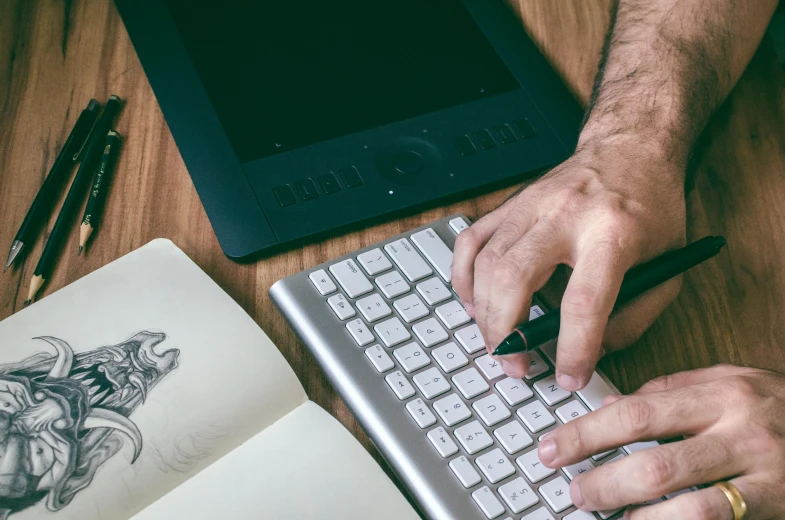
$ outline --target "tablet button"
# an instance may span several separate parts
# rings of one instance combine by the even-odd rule
[[[535,136],[536,132],[530,123],[527,119],[522,119],[514,122],[515,127],[517,128],[520,133],[522,138],[527,139]]]
[[[494,128],[497,132],[500,138],[501,144],[509,144],[515,142],[516,138],[512,130],[509,126],[505,124]]]
[[[341,189],[339,184],[335,176],[331,173],[327,173],[318,176],[317,179],[325,193],[328,194],[339,192]]]
[[[281,185],[274,188],[273,187],[273,191],[279,204],[284,207],[295,204],[296,200],[294,195],[291,189],[288,185]]]
[[[463,156],[471,155],[476,153],[476,149],[466,134],[453,139],[454,144],[461,154]]]
[[[403,152],[396,153],[393,158],[393,165],[396,171],[402,174],[414,174],[420,171],[424,165],[424,161],[421,155],[412,151],[401,151]]]
[[[340,170],[340,174],[347,187],[351,188],[362,185],[363,181],[358,172],[354,166]]]
[[[304,179],[296,182],[296,186],[300,195],[303,200],[310,200],[318,197],[318,193],[314,184],[311,179]]]
[[[473,134],[482,149],[485,150],[491,149],[496,147],[496,143],[488,130],[481,130]]]

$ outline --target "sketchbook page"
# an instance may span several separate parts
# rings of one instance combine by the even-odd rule
[[[335,419],[313,402],[309,401],[137,515],[131,520],[170,520],[174,518],[186,518],[190,520],[229,518],[236,520],[280,519],[293,518],[305,520],[339,519],[344,520],[420,520],[418,516],[402,494],[355,438]]]
[[[53,294],[0,323],[0,519],[127,519],[307,400],[296,377],[274,345],[245,312],[170,241],[157,240]]]

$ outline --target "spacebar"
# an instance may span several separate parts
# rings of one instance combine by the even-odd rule
[[[429,228],[412,235],[411,239],[416,246],[423,254],[426,258],[435,268],[445,281],[450,282],[451,278],[451,266],[453,253],[437,234],[430,228]]]

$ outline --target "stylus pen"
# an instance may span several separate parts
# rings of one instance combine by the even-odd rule
[[[636,297],[718,254],[726,242],[725,237],[707,236],[684,247],[664,254],[648,262],[632,268],[626,273],[613,309],[614,311]],[[560,309],[556,308],[542,316],[518,326],[498,346],[492,354],[503,355],[531,352],[537,347],[557,337],[560,329]]]
[[[86,108],[82,111],[32,203],[14,239],[5,265],[5,269],[11,266],[24,247],[34,240],[34,236],[54,205],[58,189],[66,179],[67,173],[78,160],[97,116],[99,104],[92,98]]]
[[[25,306],[29,304],[50,275],[58,253],[64,240],[68,234],[74,217],[86,193],[92,175],[102,154],[105,140],[113,119],[120,107],[120,101],[118,97],[113,95],[108,100],[103,112],[93,128],[85,154],[67,195],[52,231],[49,236],[30,283],[28,295]]]

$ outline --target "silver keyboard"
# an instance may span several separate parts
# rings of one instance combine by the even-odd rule
[[[536,455],[539,438],[557,426],[600,407],[604,397],[617,391],[601,373],[595,373],[586,388],[573,394],[557,385],[554,372],[556,342],[549,343],[533,354],[531,371],[523,380],[508,378],[487,351],[479,329],[468,316],[450,285],[450,267],[456,235],[468,226],[468,219],[456,214],[276,282],[269,291],[272,299],[309,349],[386,460],[401,479],[427,519],[595,520],[621,517],[621,511],[585,513],[573,508],[568,489],[571,477],[657,443],[639,443],[594,456],[578,464],[555,471],[543,466]],[[543,314],[543,305],[535,297],[530,318]]]

